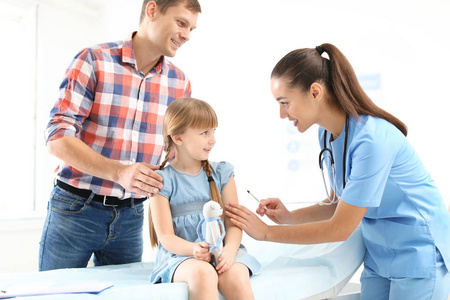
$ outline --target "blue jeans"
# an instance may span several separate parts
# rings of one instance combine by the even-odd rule
[[[56,186],[52,191],[48,206],[47,217],[44,226],[40,243],[39,264],[39,271],[63,268],[77,268],[86,267],[93,253],[95,266],[101,265],[120,264],[142,261],[143,245],[143,222],[144,208],[142,203],[136,205],[132,202],[131,206],[116,207],[109,207],[97,202],[91,201],[94,194],[87,198],[82,198]]]
[[[371,268],[365,267],[361,276],[361,300],[380,300],[389,299],[394,300],[398,299],[419,300],[447,300],[450,289],[450,275],[444,263],[441,255],[436,248],[436,278],[384,278],[375,273]]]

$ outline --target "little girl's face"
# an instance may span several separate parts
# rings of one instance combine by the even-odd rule
[[[181,140],[181,144],[178,148],[178,151],[183,151],[194,159],[200,161],[209,159],[209,154],[216,142],[215,137],[215,128],[195,129],[189,128],[186,132],[180,135]]]

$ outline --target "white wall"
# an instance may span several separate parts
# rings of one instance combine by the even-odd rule
[[[6,59],[12,60],[19,72],[19,76],[12,76],[6,69],[2,69],[2,88],[13,88],[10,83],[29,84],[20,78],[30,78],[36,92],[35,116],[23,116],[24,105],[28,108],[33,105],[28,94],[24,94],[23,88],[15,88],[15,97],[9,98],[2,97],[1,101],[10,101],[13,108],[3,113],[2,120],[9,120],[8,124],[0,128],[3,143],[0,152],[6,166],[3,170],[1,187],[10,193],[3,193],[2,197],[9,197],[18,207],[12,212],[0,211],[0,253],[2,257],[0,261],[0,272],[36,271],[38,267],[38,259],[39,241],[47,203],[53,180],[53,173],[58,161],[47,153],[44,144],[44,130],[48,121],[49,112],[58,97],[58,88],[70,60],[81,48],[98,42],[102,35],[103,27],[93,26],[97,22],[103,24],[102,15],[89,6],[76,6],[72,2],[47,0],[38,1],[28,0],[17,1],[1,0],[10,6],[17,5],[17,18],[27,25],[33,25],[31,31],[36,34],[31,38],[27,36],[20,36],[21,44],[9,40],[11,57]],[[22,130],[35,131],[36,140],[29,140],[25,147],[36,147],[36,166],[22,158],[17,145],[24,147],[23,140],[30,138],[23,135]],[[36,209],[34,213],[27,212],[25,205],[34,200],[31,194],[33,181],[25,176],[35,177]],[[23,126],[24,120],[35,123],[37,127]],[[14,138],[7,138],[11,133],[15,134]],[[31,64],[32,59],[37,60],[35,65]],[[17,212],[22,212],[23,220]],[[0,30],[9,30],[3,26]],[[15,50],[14,46],[21,47]],[[8,151],[13,152],[12,157]]]
[[[217,144],[212,154],[212,160],[226,160],[235,164],[240,200],[253,209],[255,205],[244,192],[248,188],[259,197],[279,196],[287,202],[319,200],[325,196],[317,164],[318,148],[316,127],[303,134],[293,132],[288,122],[279,119],[277,103],[273,100],[269,87],[270,72],[278,60],[288,52],[296,48],[313,47],[325,42],[333,43],[340,48],[352,64],[358,76],[379,74],[381,82],[380,88],[369,92],[377,104],[396,115],[409,126],[409,139],[423,160],[446,200],[450,199],[444,173],[450,166],[445,153],[446,139],[445,120],[450,96],[446,88],[450,79],[450,62],[447,57],[450,52],[450,0],[343,1],[327,0],[318,1],[266,0],[232,0],[221,2],[203,0],[198,26],[191,36],[191,41],[182,47],[173,61],[188,74],[193,86],[193,96],[210,102],[218,113],[220,126],[217,132]],[[38,133],[42,133],[50,109],[57,97],[57,89],[65,69],[78,50],[96,43],[122,39],[132,31],[137,29],[141,1],[102,0],[95,3],[104,9],[88,10],[84,17],[81,10],[66,9],[63,4],[53,8],[51,3],[41,7],[41,14],[46,18],[40,24],[38,96]],[[46,153],[42,142],[38,149],[39,164],[44,173],[39,176],[38,195],[40,212],[45,209],[56,161]],[[26,256],[37,260],[37,244],[40,232],[35,230],[32,239],[28,230],[15,233],[16,239],[32,246],[19,246],[29,250]],[[31,262],[23,268],[10,268],[24,256],[14,254],[19,247],[17,242],[8,247],[9,265],[0,264],[0,270],[37,270],[37,262]],[[295,172],[288,171],[287,163],[295,159],[301,168]],[[299,142],[298,152],[288,152],[287,147],[291,141]],[[144,260],[151,259],[152,253],[147,242]],[[5,236],[0,229],[0,241]]]
[[[211,0],[203,4],[204,12],[199,21],[198,31],[192,35],[192,42],[179,52],[176,60],[193,80],[194,95],[211,102],[218,112],[220,119],[219,138],[214,157],[232,161],[237,166],[237,176],[249,185],[261,197],[272,195],[281,195],[287,200],[304,198],[316,200],[324,197],[317,167],[316,131],[309,132],[304,136],[296,134],[308,151],[298,153],[306,170],[302,174],[286,172],[285,158],[287,141],[292,138],[286,132],[286,123],[278,119],[277,106],[269,90],[269,75],[276,62],[289,51],[303,47],[313,47],[324,42],[331,42],[341,49],[353,65],[358,75],[381,74],[381,90],[376,92],[374,100],[381,106],[399,117],[409,126],[411,142],[419,153],[447,199],[450,195],[444,188],[444,164],[449,165],[435,149],[442,149],[445,108],[450,97],[442,88],[448,86],[450,62],[442,54],[450,52],[450,38],[447,32],[450,24],[450,1],[281,1],[227,1],[227,5],[216,5]],[[291,179],[296,177],[304,179],[293,185]]]

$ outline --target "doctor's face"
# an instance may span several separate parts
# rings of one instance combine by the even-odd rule
[[[281,78],[271,78],[271,90],[274,97],[280,105],[280,119],[288,118],[298,130],[300,132],[304,132],[314,124],[317,116],[316,102],[313,96],[308,92],[304,92],[299,89],[289,87],[287,79]]]

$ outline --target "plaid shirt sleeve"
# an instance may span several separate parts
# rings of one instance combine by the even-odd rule
[[[94,69],[92,63],[92,58],[89,51],[85,49],[76,56],[67,71],[64,79],[60,86],[60,93],[59,100],[55,105],[51,112],[51,120],[46,131],[46,142],[66,136],[75,136],[81,132],[83,122],[89,115],[94,99],[96,84],[96,79]]]
[[[60,87],[60,96],[51,112],[45,136],[47,142],[66,136],[73,136],[79,138],[96,152],[108,158],[116,160],[126,165],[141,162],[158,165],[163,151],[162,122],[167,107],[175,98],[191,96],[191,85],[184,73],[163,57],[154,69],[145,75],[136,68],[131,36],[122,42],[103,44],[81,51],[73,60]],[[63,162],[58,168],[56,178],[75,187],[92,190],[96,194],[123,198],[134,197],[134,194],[125,190],[118,184],[80,172]]]

